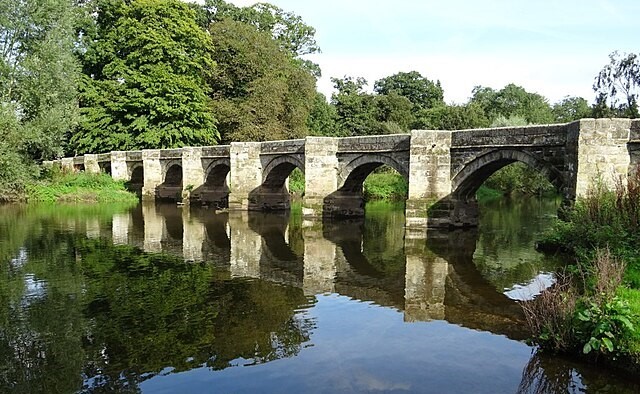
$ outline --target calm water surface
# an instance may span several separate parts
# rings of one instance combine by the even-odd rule
[[[368,205],[366,220],[318,224],[303,221],[295,209],[291,215],[225,213],[163,205],[72,207],[0,206],[0,393],[96,393],[119,392],[171,393],[408,392],[431,393],[638,393],[640,387],[606,371],[559,358],[541,356],[523,341],[527,336],[516,300],[528,299],[553,282],[552,272],[560,263],[535,252],[533,246],[538,234],[550,225],[557,208],[556,200],[499,200],[483,206],[481,227],[473,231],[434,232],[415,239],[405,235],[403,209],[383,204]]]

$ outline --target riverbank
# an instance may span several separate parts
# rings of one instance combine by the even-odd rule
[[[637,247],[640,243],[640,167],[628,179],[626,184],[619,182],[613,191],[598,183],[594,184],[585,197],[578,200],[574,208],[567,215],[568,221],[557,223],[541,242],[542,250],[562,250],[570,261],[565,274],[551,290],[545,292],[532,303],[524,306],[535,342],[545,349],[554,351],[573,353],[595,362],[601,362],[613,368],[634,373],[640,372],[640,251]]]
[[[24,199],[29,202],[70,203],[92,203],[101,202],[120,203],[137,202],[139,197],[127,190],[123,181],[115,181],[109,174],[90,174],[82,172],[78,173],[65,173],[53,170],[45,174],[42,178],[27,185]]]

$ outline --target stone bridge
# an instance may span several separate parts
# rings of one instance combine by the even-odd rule
[[[567,202],[585,193],[590,182],[597,177],[611,186],[621,176],[626,176],[633,166],[640,164],[640,119],[583,119],[569,124],[563,124],[452,131],[415,130],[407,134],[338,138],[330,137],[308,137],[296,140],[260,142],[235,142],[228,146],[198,147],[91,154],[57,161],[63,168],[96,172],[109,172],[115,179],[128,181],[129,187],[139,192],[143,199],[169,199],[241,210],[284,210],[289,208],[290,198],[286,181],[293,170],[298,167],[305,175],[305,193],[303,197],[303,215],[310,217],[362,216],[365,212],[362,194],[364,179],[379,166],[391,166],[409,182],[409,195],[406,205],[406,223],[408,228],[449,227],[473,226],[477,224],[477,205],[475,193],[481,184],[498,169],[517,161],[522,162],[540,171],[556,186]]]

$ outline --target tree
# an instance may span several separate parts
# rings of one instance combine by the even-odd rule
[[[640,93],[640,56],[634,53],[622,54],[615,51],[609,55],[610,63],[604,67],[596,77],[593,88],[596,93],[596,115],[608,115],[623,116],[633,118],[640,117],[638,105],[638,96]],[[607,104],[610,111],[606,111]]]
[[[447,130],[455,130],[470,129],[482,127],[488,127],[490,123],[485,114],[481,106],[472,102],[464,105],[442,105],[420,111],[417,115],[416,127],[422,129]]]
[[[592,114],[592,109],[585,98],[579,97],[570,97],[568,96],[559,102],[553,105],[552,110],[556,122],[569,122],[583,118],[589,118]]]
[[[210,54],[211,37],[195,23],[195,13],[183,2],[176,0],[98,0],[94,34],[82,58],[85,75],[81,87],[82,122],[71,140],[77,153],[154,148],[168,148],[193,145],[214,145],[219,137],[209,107],[208,88],[205,82],[215,66]]]
[[[78,65],[73,53],[75,38],[75,15],[72,0],[25,0],[0,2],[0,92],[0,172],[0,199],[20,190],[35,169],[31,163],[62,156],[64,136],[74,125],[77,118],[77,91]]]
[[[224,141],[261,141],[278,139],[301,138],[308,133],[306,124],[316,94],[314,77],[297,63],[290,52],[286,51],[268,33],[259,31],[253,26],[229,18],[212,24],[209,31],[213,42],[212,56],[216,59],[218,66],[209,80],[212,91],[212,109],[219,121],[218,126]]]
[[[316,77],[320,77],[320,69],[318,65],[306,59],[302,59],[301,56],[321,52],[315,40],[315,28],[306,24],[302,18],[291,12],[287,12],[278,7],[268,3],[259,3],[246,7],[238,7],[223,0],[205,0],[205,4],[201,9],[199,19],[205,28],[209,28],[212,23],[219,22],[225,19],[230,19],[253,26],[259,31],[267,33],[277,42],[282,49],[290,53],[300,65]]]
[[[433,107],[444,104],[443,97],[444,93],[439,81],[434,82],[424,77],[417,71],[401,72],[381,79],[375,82],[374,91],[381,95],[387,95],[394,93],[400,96],[406,97],[413,105],[416,111]]]
[[[336,108],[328,102],[324,94],[317,92],[315,96],[311,110],[307,122],[307,126],[311,135],[326,136],[339,136],[339,131],[337,121],[337,117]]]
[[[524,88],[511,83],[498,91],[488,87],[477,86],[473,89],[471,101],[481,107],[491,122],[499,115],[509,118],[510,116],[517,115],[523,117],[531,124],[544,124],[554,122],[554,117],[551,108],[546,98],[536,93],[527,92]]]

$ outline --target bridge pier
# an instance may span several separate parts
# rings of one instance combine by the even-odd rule
[[[129,176],[127,164],[126,159],[126,151],[111,151],[111,175],[114,180],[118,180],[129,181]]]
[[[98,155],[96,154],[85,154],[84,157],[84,166],[85,172],[94,174],[98,174],[101,172],[100,167],[98,163]]]
[[[186,147],[182,149],[182,159],[183,181],[184,189],[182,193],[182,201],[185,203],[189,203],[191,199],[191,195],[194,190],[201,188],[205,181],[205,177],[202,162],[202,153],[203,149],[200,147]]]
[[[144,178],[144,183],[142,189],[142,200],[155,200],[156,196],[156,190],[159,185],[162,184],[163,180],[162,168],[160,160],[160,150],[156,149],[151,150],[143,150],[142,155]],[[112,172],[113,170],[113,161],[112,163]]]
[[[255,201],[250,201],[250,196],[253,191],[259,188],[262,182],[262,165],[260,159],[261,143],[257,142],[232,142],[230,150],[230,182],[229,205],[229,210],[249,210],[255,205]]]
[[[413,130],[411,134],[409,173],[409,195],[406,204],[406,224],[408,237],[415,235],[419,237],[423,236],[427,228],[458,227],[476,226],[478,222],[478,206],[474,195],[464,198],[452,195],[452,161],[451,152],[453,131]]]
[[[326,198],[337,190],[338,184],[338,160],[337,156],[338,148],[338,139],[330,137],[307,137],[305,143],[305,192],[302,211],[304,217],[315,218],[322,217],[326,204]]]

